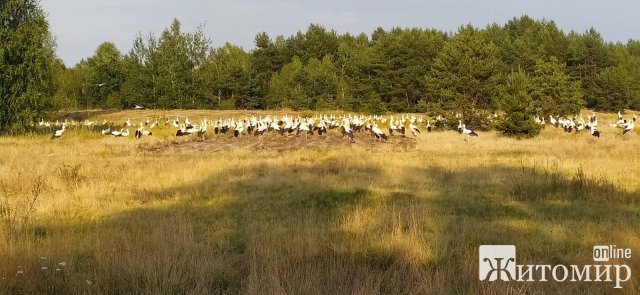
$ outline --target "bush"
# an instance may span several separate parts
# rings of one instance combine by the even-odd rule
[[[80,172],[81,168],[81,164],[71,165],[64,164],[58,168],[60,177],[67,185],[75,187],[79,185],[85,178]]]

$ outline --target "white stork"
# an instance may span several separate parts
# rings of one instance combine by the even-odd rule
[[[383,139],[386,141],[388,138],[386,134],[379,128],[377,124],[373,124],[371,131],[376,138],[376,140],[380,140]]]
[[[634,128],[635,123],[637,119],[637,117],[638,116],[634,115],[633,119],[625,125],[623,131],[623,135],[627,133],[632,131]]]
[[[600,138],[600,133],[597,129],[596,127],[591,127],[591,135],[597,138]]]
[[[63,134],[66,128],[66,124],[63,124],[61,129],[56,130],[52,135],[51,139],[59,139]]]
[[[460,133],[466,134],[471,137],[476,137],[479,135],[472,130],[468,129],[467,129],[465,124],[462,124],[462,132]]]
[[[420,134],[420,131],[416,125],[412,122],[413,123],[410,123],[409,127],[414,137],[418,135],[416,134]]]

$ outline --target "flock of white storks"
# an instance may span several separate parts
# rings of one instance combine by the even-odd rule
[[[134,135],[135,139],[153,135],[153,129],[161,125],[167,125],[174,126],[176,137],[193,136],[203,139],[207,133],[217,135],[233,134],[234,138],[249,135],[259,137],[267,133],[275,133],[285,136],[302,136],[306,137],[315,135],[322,136],[327,133],[336,130],[351,143],[355,142],[355,133],[369,134],[379,141],[386,141],[389,137],[396,136],[405,137],[410,133],[414,138],[423,131],[432,132],[438,123],[444,121],[444,117],[438,116],[432,120],[426,119],[422,116],[405,114],[397,115],[332,115],[318,115],[311,117],[291,116],[287,115],[277,116],[245,116],[240,118],[234,117],[215,120],[202,119],[197,123],[192,123],[187,116],[182,121],[178,118],[163,120],[162,124],[157,117],[153,122],[149,118],[139,123]],[[130,135],[128,127],[133,126],[129,117],[123,124],[113,124],[103,120],[101,125],[96,121],[86,120],[82,122],[71,120],[57,121],[53,123],[42,121],[34,124],[41,128],[55,128],[51,139],[61,138],[68,126],[83,127],[100,130],[102,135],[117,137],[126,137]],[[558,128],[562,128],[566,133],[589,131],[592,136],[599,138],[598,119],[594,112],[587,120],[583,118],[571,118],[548,116],[548,120],[544,117],[534,117],[537,123],[544,126],[548,124]],[[633,130],[637,118],[635,114],[627,121],[619,111],[617,121],[608,125],[612,128],[621,128],[623,135]],[[457,130],[460,134],[476,138],[479,134],[468,128],[462,120],[458,120]],[[121,128],[113,128],[119,125]]]

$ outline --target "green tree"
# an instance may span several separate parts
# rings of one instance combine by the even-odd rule
[[[120,90],[124,81],[123,58],[121,54],[113,42],[104,42],[96,49],[95,54],[86,61],[88,67],[91,74],[90,78],[87,84],[83,85],[83,89],[90,99],[90,105],[88,104],[84,107],[90,108],[95,106],[105,108],[121,108],[123,104],[119,96]]]
[[[580,83],[572,80],[566,72],[565,64],[559,62],[556,58],[553,57],[547,62],[537,59],[532,79],[534,85],[532,95],[536,108],[544,115],[552,115],[563,116],[574,115],[580,112],[584,105]]]
[[[371,56],[375,73],[373,81],[381,98],[392,111],[414,111],[418,102],[425,99],[428,86],[425,79],[433,62],[445,43],[445,34],[434,30],[428,31],[417,29],[404,29],[396,28],[387,33],[379,29],[375,42],[371,46]]]
[[[254,72],[252,64],[251,56],[240,47],[227,43],[221,48],[213,50],[201,69],[203,82],[208,86],[203,89],[207,93],[214,94],[210,98],[214,106],[220,108],[224,105],[228,105],[240,109],[253,109],[262,107],[261,102],[253,97],[251,88],[254,77]]]
[[[165,29],[155,45],[153,38],[148,41],[149,57],[147,64],[151,71],[153,87],[159,106],[165,108],[194,108],[206,103],[206,99],[195,95],[202,92],[196,90],[202,86],[195,83],[199,80],[194,77],[204,62],[210,49],[210,40],[204,36],[202,27],[198,27],[194,33],[184,33],[181,29],[181,24],[176,18],[169,28]]]
[[[519,68],[518,72],[514,72],[507,76],[505,90],[505,94],[501,104],[502,110],[506,113],[505,117],[499,125],[499,129],[505,134],[520,137],[532,137],[539,134],[541,127],[534,119],[536,111],[532,98],[530,94],[531,90],[531,83],[529,78],[523,70]]]
[[[124,68],[123,71],[125,78],[121,88],[121,94],[124,107],[131,107],[137,104],[147,107],[161,107],[158,103],[158,90],[156,87],[158,74],[156,70],[156,62],[151,58],[156,56],[157,46],[157,40],[153,35],[149,35],[145,40],[142,35],[138,34],[134,40],[132,48],[127,55],[123,57],[122,63]]]
[[[288,59],[291,59],[295,56],[299,57],[303,63],[307,63],[312,58],[319,60],[328,55],[335,56],[338,50],[339,42],[338,37],[336,32],[332,30],[328,31],[323,27],[317,24],[310,24],[305,33],[300,31],[295,35],[290,37],[286,40]]]
[[[500,54],[505,62],[513,69],[519,68],[524,70],[528,73],[532,73],[537,59],[547,60],[553,56],[560,60],[564,60],[568,53],[569,43],[564,33],[557,27],[553,21],[539,20],[535,20],[526,15],[519,18],[515,18],[510,21],[503,27],[510,38],[510,44],[505,44],[495,43],[500,45]]]
[[[27,131],[31,123],[45,115],[45,111],[51,107],[51,98],[55,87],[52,70],[55,60],[54,48],[55,43],[48,30],[49,26],[44,13],[37,0],[2,0],[0,5],[0,133],[21,133]]]
[[[595,91],[594,108],[601,110],[612,111],[617,111],[630,108],[636,108],[640,99],[640,58],[633,55],[633,49],[622,44],[610,44],[605,47],[612,65],[600,70],[595,79]]]
[[[259,105],[262,107],[266,107],[265,103],[261,100],[267,96],[269,84],[273,74],[280,70],[284,65],[288,63],[286,49],[287,45],[283,37],[279,36],[274,43],[267,33],[261,32],[255,38],[255,44],[256,48],[251,52],[252,65],[256,73],[252,85],[252,92],[260,101]]]
[[[379,109],[380,104],[384,105],[374,85],[375,76],[372,58],[374,53],[370,47],[368,38],[364,33],[354,37],[348,34],[341,37],[339,47],[338,54],[335,62],[340,82],[338,90],[337,105],[341,109],[351,110],[373,112],[372,105]]]
[[[338,86],[339,80],[337,75],[335,66],[330,55],[326,55],[321,61],[312,57],[305,67],[305,71],[308,83],[304,86],[306,91],[311,100],[310,103],[310,107],[314,109],[319,107],[326,109],[335,109],[338,105],[337,99],[338,93]]]
[[[502,74],[503,66],[497,55],[498,49],[493,43],[486,41],[483,37],[482,32],[469,25],[460,28],[457,34],[449,40],[434,61],[431,74],[427,81],[439,103],[446,109],[461,112],[467,125],[482,128],[486,127],[484,120],[486,113],[495,108],[496,104],[495,98],[499,97],[503,78]]]
[[[569,56],[567,60],[567,67],[568,71],[573,78],[580,82],[581,87],[587,107],[597,108],[598,98],[596,80],[601,70],[611,65],[606,53],[604,40],[601,36],[595,29],[592,28],[582,35],[574,33],[569,34]]]
[[[310,99],[306,96],[303,85],[305,84],[306,77],[303,64],[299,58],[295,57],[289,64],[288,64],[283,67],[281,71],[274,73],[269,84],[266,99],[266,105],[268,109],[286,108],[299,109],[306,109],[310,108]]]

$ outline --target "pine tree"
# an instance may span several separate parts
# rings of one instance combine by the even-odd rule
[[[537,109],[546,115],[566,116],[578,114],[584,106],[584,102],[582,98],[582,91],[580,87],[580,83],[572,80],[565,70],[565,65],[552,57],[548,62],[538,59],[536,63],[532,79],[534,87],[533,88],[532,97]]]
[[[520,137],[532,137],[540,133],[541,126],[535,122],[534,117],[536,112],[534,104],[530,94],[531,88],[531,83],[529,78],[523,70],[519,70],[508,75],[504,92],[505,94],[501,104],[502,110],[506,113],[505,117],[499,125],[499,129],[505,134]]]
[[[485,40],[482,36],[482,32],[470,26],[460,27],[458,34],[448,41],[434,62],[432,72],[427,81],[439,102],[444,108],[461,112],[467,125],[476,128],[486,128],[484,120],[488,111],[495,108],[494,98],[499,97],[502,82],[503,78],[501,74],[504,66],[497,56],[498,48],[492,43]]]

